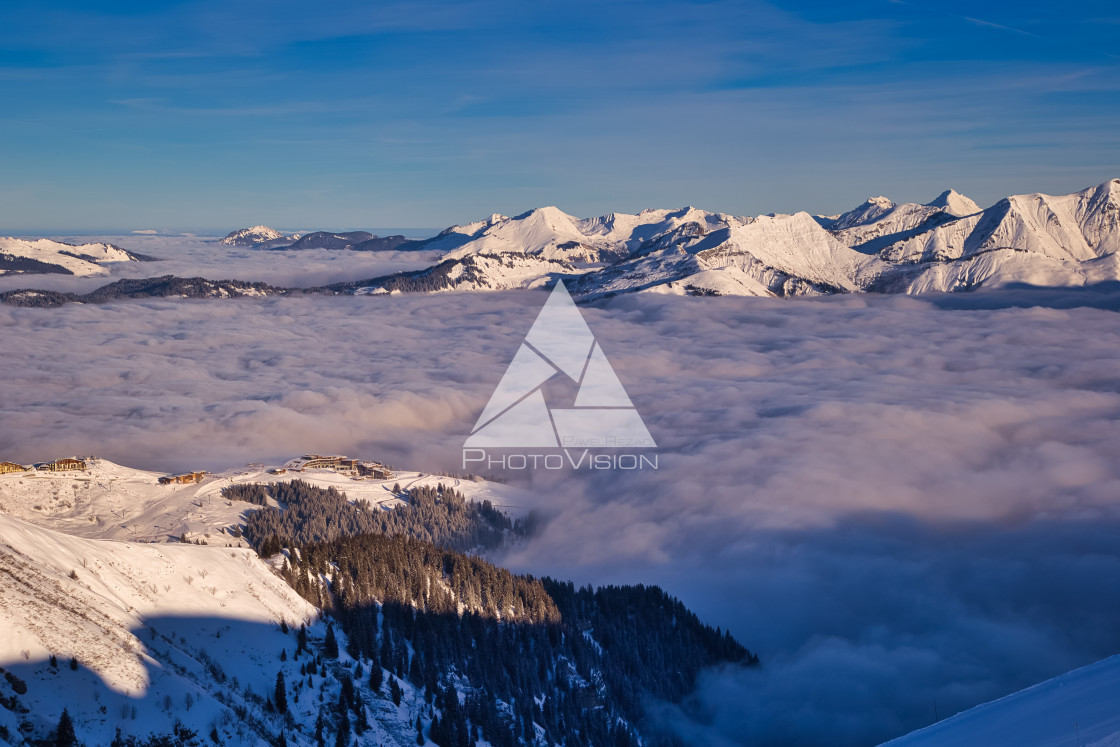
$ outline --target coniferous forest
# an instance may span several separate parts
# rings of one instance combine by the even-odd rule
[[[759,659],[729,635],[705,625],[678,600],[654,586],[575,587],[572,583],[513,574],[465,551],[495,548],[528,529],[487,503],[479,505],[443,485],[401,492],[408,504],[389,510],[349,502],[343,493],[295,480],[287,483],[230,486],[224,496],[262,506],[248,514],[243,533],[263,558],[283,554],[282,576],[299,594],[324,611],[333,622],[319,648],[320,658],[338,660],[342,632],[344,649],[367,677],[344,675],[339,703],[324,710],[317,731],[322,744],[332,732],[338,744],[365,716],[366,698],[401,698],[401,683],[411,683],[431,706],[429,718],[418,717],[417,731],[442,747],[472,746],[479,738],[501,747],[528,744],[602,745],[673,744],[673,738],[648,730],[644,710],[650,701],[680,702],[692,691],[702,668],[728,663],[755,666]],[[301,631],[300,648],[315,648]]]
[[[265,507],[249,514],[244,530],[245,538],[267,558],[280,550],[275,540],[283,540],[301,545],[363,534],[405,535],[460,551],[493,549],[502,545],[509,534],[524,535],[532,529],[533,519],[515,522],[487,501],[480,504],[468,501],[458,492],[440,485],[436,487],[420,486],[407,491],[407,504],[390,509],[375,507],[364,501],[352,503],[336,488],[318,488],[300,480],[270,484],[235,484],[222,489],[223,497]],[[267,506],[269,497],[284,508]]]

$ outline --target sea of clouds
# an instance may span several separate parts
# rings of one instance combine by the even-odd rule
[[[105,263],[105,275],[82,277],[60,274],[32,275],[17,274],[0,276],[0,292],[29,287],[66,292],[86,293],[116,280],[174,275],[185,277],[200,276],[215,280],[232,279],[263,282],[280,287],[309,287],[381,276],[400,271],[421,269],[431,265],[437,258],[436,253],[420,251],[395,251],[365,252],[310,249],[291,251],[257,249],[219,244],[220,236],[148,234],[123,235],[50,236],[46,238],[78,246],[88,243],[110,243],[159,261]],[[411,239],[427,238],[436,234],[436,230],[416,229],[378,229],[374,233],[381,235],[402,234]]]
[[[679,597],[707,622],[728,629],[763,660],[757,669],[730,668],[706,673],[695,696],[681,707],[650,703],[654,718],[692,743],[872,744],[1120,650],[1120,543],[1120,319],[1116,294],[1012,292],[954,298],[844,297],[810,300],[626,296],[585,306],[584,314],[659,445],[659,471],[539,473],[531,483],[534,503],[551,517],[539,536],[496,559],[514,569],[596,583],[657,583]],[[131,466],[165,470],[229,467],[316,451],[380,458],[402,468],[460,470],[460,446],[546,297],[528,292],[389,297],[312,297],[199,301],[165,300],[42,309],[0,307],[0,459],[26,461],[91,452]]]

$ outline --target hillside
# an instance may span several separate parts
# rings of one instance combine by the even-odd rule
[[[1087,747],[1117,747],[1120,743],[1120,713],[1116,706],[1120,696],[1120,656],[1114,656],[1039,684],[992,702],[975,707],[928,727],[886,743],[891,747],[1015,747],[1023,745],[1034,747],[1064,747],[1069,744]]]
[[[160,473],[138,470],[96,458],[88,460],[89,469],[81,472],[23,472],[0,475],[0,512],[42,527],[80,537],[113,540],[168,542],[183,538],[222,546],[247,547],[247,543],[223,530],[243,523],[250,504],[225,499],[221,492],[233,485],[269,485],[289,482],[296,477],[316,487],[343,490],[351,500],[389,508],[403,503],[391,490],[397,484],[404,488],[432,488],[443,482],[477,503],[489,501],[517,517],[521,514],[510,507],[527,502],[519,489],[495,483],[456,479],[415,472],[400,472],[390,480],[355,480],[327,469],[276,475],[261,465],[205,476],[199,484],[158,484]]]
[[[262,729],[238,718],[233,710],[251,703],[246,693],[267,693],[275,677],[271,663],[292,640],[280,632],[280,623],[314,623],[317,613],[250,551],[179,545],[134,544],[83,539],[39,528],[0,513],[0,572],[6,578],[0,598],[0,616],[5,634],[0,641],[0,660],[5,671],[27,684],[24,692],[10,680],[0,685],[15,708],[0,708],[0,737],[19,745],[18,734],[44,736],[55,724],[63,707],[70,709],[79,736],[89,744],[108,744],[118,726],[127,734],[168,733],[178,718],[203,734],[214,728],[227,739],[253,744]],[[218,667],[238,677],[239,688],[222,687],[215,680]]]
[[[413,242],[400,235],[381,237],[365,231],[333,232],[323,231],[286,235],[267,226],[256,226],[251,228],[238,229],[226,235],[218,243],[231,246],[248,247],[261,250],[294,251],[313,249],[367,251],[390,251],[399,247],[407,250]]]
[[[816,220],[845,245],[869,254],[877,252],[906,233],[920,233],[955,219],[979,213],[981,209],[974,201],[952,190],[947,190],[930,202],[925,204],[909,203],[896,204],[883,196],[870,198],[862,205],[835,218],[823,218],[818,216]]]
[[[168,275],[160,277],[137,279],[123,279],[98,288],[88,293],[80,294],[30,289],[18,289],[0,293],[0,302],[19,306],[40,307],[58,306],[68,303],[97,304],[130,299],[157,298],[187,298],[191,299],[257,297],[281,295],[294,291],[265,284],[234,280],[224,280],[214,281],[199,277],[185,278]]]
[[[470,480],[401,472],[389,481],[358,480],[325,470],[278,474],[259,465],[185,484],[160,485],[158,475],[91,458],[85,470],[6,474],[0,483],[0,622],[7,634],[0,646],[0,743],[29,744],[49,738],[65,707],[84,744],[277,744],[392,744],[539,744],[578,734],[582,744],[609,745],[662,744],[663,736],[643,729],[648,697],[680,703],[691,693],[702,668],[723,665],[754,666],[758,659],[734,639],[703,624],[679,602],[655,587],[631,586],[577,589],[571,584],[516,575],[454,548],[494,547],[532,528],[491,502],[517,500],[518,490]]]
[[[299,234],[287,236],[276,230],[264,225],[259,225],[248,228],[237,229],[229,233],[219,241],[219,243],[232,246],[244,246],[248,247],[257,246],[274,242],[290,242],[299,239]]]
[[[155,258],[130,252],[116,245],[103,243],[71,244],[45,239],[27,240],[7,237],[0,239],[0,276],[14,274],[61,274],[81,276],[109,275],[108,269],[103,265],[120,262],[154,261]]]

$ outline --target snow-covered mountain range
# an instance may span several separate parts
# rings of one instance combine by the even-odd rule
[[[82,276],[109,275],[105,264],[121,262],[150,261],[154,258],[128,251],[116,245],[105,243],[91,243],[76,245],[45,239],[30,240],[4,237],[0,239],[0,276],[11,274],[31,274],[52,273]]]
[[[586,299],[631,292],[707,295],[788,296],[864,292],[897,293],[955,292],[1015,285],[1073,287],[1120,281],[1120,178],[1067,195],[1012,195],[981,211],[973,200],[949,189],[927,203],[896,203],[878,196],[839,216],[813,216],[805,212],[743,217],[691,208],[577,218],[549,205],[511,218],[497,213],[471,224],[453,226],[426,240],[409,240],[401,236],[378,237],[363,231],[286,235],[265,226],[236,230],[220,240],[223,244],[273,250],[421,251],[438,259],[427,268],[298,291],[241,281],[255,296],[290,293],[377,294],[400,292],[479,291],[540,287],[563,277],[573,293]],[[0,239],[0,271],[106,274],[102,263],[146,259],[110,244],[67,245],[45,240]],[[183,295],[164,281],[162,291],[110,288],[80,297],[23,290],[4,294],[4,303],[50,305],[72,301],[96,302],[140,295]],[[231,290],[194,295],[243,296],[228,280]]]
[[[969,290],[1019,283],[1049,286],[1074,286],[1120,279],[1120,179],[1062,196],[1036,194],[1011,196],[982,211],[971,199],[949,189],[927,204],[896,203],[879,196],[840,216],[812,216],[807,213],[742,217],[688,208],[580,219],[548,206],[512,218],[496,215],[470,225],[452,227],[423,245],[444,252],[441,261],[429,269],[335,287],[360,293],[456,290],[490,290],[539,286],[561,275],[571,280],[574,292],[587,297],[638,291],[709,295],[714,294],[777,296],[864,291],[910,293]]]

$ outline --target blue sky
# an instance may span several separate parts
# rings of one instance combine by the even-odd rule
[[[740,214],[845,210],[872,194],[925,202],[950,185],[986,205],[1008,193],[1070,191],[1120,176],[1120,13],[1114,3],[983,3],[874,0],[848,3],[664,2],[483,2],[329,3],[192,0],[173,2],[32,3],[9,0],[0,12],[0,231],[159,228],[227,229],[257,222],[292,228],[437,227],[551,203],[579,216],[689,204]]]

